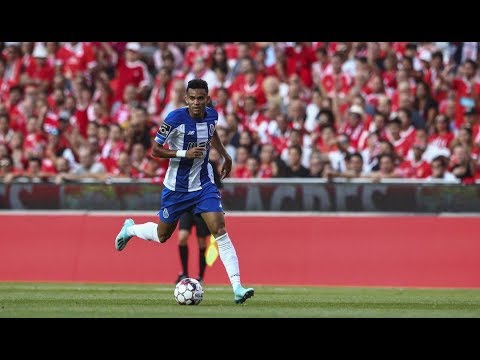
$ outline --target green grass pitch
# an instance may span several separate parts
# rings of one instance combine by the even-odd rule
[[[25,283],[3,282],[0,286],[0,318],[55,318],[59,317],[80,318],[142,318],[223,317],[286,318],[345,317],[480,317],[480,289],[423,289],[332,287],[301,287],[255,286],[255,296],[242,305],[238,305],[233,302],[233,293],[230,286],[204,285],[205,292],[203,301],[198,306],[181,306],[176,303],[173,296],[174,285],[155,285],[59,283]]]

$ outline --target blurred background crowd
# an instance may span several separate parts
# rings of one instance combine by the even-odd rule
[[[185,84],[193,78],[202,78],[209,83],[211,104],[219,112],[218,133],[233,161],[233,168],[230,178],[363,178],[375,182],[385,178],[412,179],[471,184],[480,178],[480,138],[478,118],[480,86],[479,71],[479,42],[276,42],[186,43],[162,42],[0,42],[0,181],[6,183],[19,180],[61,182],[87,179],[162,182],[169,160],[152,158],[150,154],[153,137],[169,111],[184,106]],[[221,167],[222,157],[212,148],[209,157],[213,165]]]

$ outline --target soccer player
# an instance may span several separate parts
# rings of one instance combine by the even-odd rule
[[[208,161],[210,145],[214,147],[224,158],[221,174],[222,180],[231,172],[232,160],[226,151],[215,130],[218,119],[218,115],[215,109],[206,106],[210,99],[208,95],[208,85],[203,79],[193,79],[188,82],[185,99],[187,106],[174,110],[168,114],[157,133],[152,150],[152,156],[162,158],[171,158],[165,178],[158,224],[151,222],[136,225],[132,219],[126,219],[122,228],[115,239],[115,246],[118,251],[123,250],[131,238],[135,236],[148,241],[165,242],[170,238],[176,227],[179,218],[186,211],[193,209],[195,214],[201,214],[209,229],[216,239],[220,256],[234,291],[234,303],[243,303],[254,294],[254,288],[244,288],[241,284],[238,258],[233,244],[230,239],[225,227],[224,214],[221,203],[221,197],[213,178],[213,169]],[[168,144],[169,148],[165,148],[163,144]]]

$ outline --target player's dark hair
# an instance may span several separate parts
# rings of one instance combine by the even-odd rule
[[[202,79],[193,79],[188,82],[186,90],[188,92],[189,89],[204,89],[207,93],[208,95],[209,88],[208,90],[208,85],[206,81]]]

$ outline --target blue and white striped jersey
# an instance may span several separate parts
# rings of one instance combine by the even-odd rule
[[[186,192],[201,190],[203,186],[208,183],[214,183],[213,170],[208,161],[209,157],[210,142],[215,130],[218,119],[218,114],[216,110],[206,106],[206,116],[202,119],[193,119],[189,114],[187,106],[170,112],[161,125],[154,140],[161,145],[167,144],[170,150],[187,150],[194,147],[205,147],[206,150],[203,157],[194,159],[184,158],[170,158],[169,166],[165,178],[164,183],[165,187],[173,191]]]

